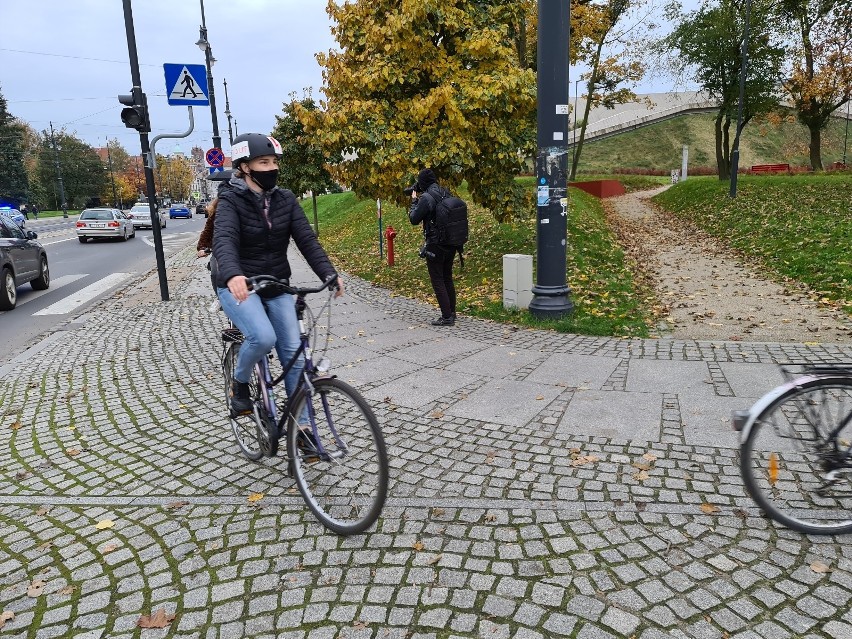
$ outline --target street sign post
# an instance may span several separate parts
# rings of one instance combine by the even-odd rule
[[[223,171],[225,157],[221,148],[210,148],[205,155],[205,163],[208,168],[211,175],[214,173]]]
[[[206,71],[204,65],[192,64],[180,64],[164,63],[164,70],[167,101],[170,106],[206,106],[210,105]]]

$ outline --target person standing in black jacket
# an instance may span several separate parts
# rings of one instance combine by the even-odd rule
[[[234,174],[228,188],[220,189],[214,224],[213,253],[217,262],[217,292],[223,310],[245,337],[235,366],[230,411],[234,415],[252,412],[248,385],[254,365],[275,346],[282,364],[288,362],[300,345],[294,296],[263,291],[257,295],[249,295],[245,278],[258,275],[271,275],[280,279],[289,279],[291,272],[287,252],[291,237],[315,273],[324,281],[336,278],[337,298],[343,294],[343,284],[316,236],[294,194],[277,186],[278,162],[283,150],[276,139],[259,133],[239,135],[233,142],[231,151]],[[298,362],[287,374],[284,381],[288,396],[295,392],[303,367]]]
[[[454,257],[458,247],[443,246],[438,243],[437,231],[435,227],[435,217],[438,198],[450,197],[450,192],[438,184],[434,172],[427,168],[419,172],[417,181],[411,194],[412,202],[409,212],[409,218],[412,225],[423,224],[423,229],[425,242],[420,255],[426,258],[430,280],[441,311],[441,317],[431,321],[433,326],[454,326],[456,318],[456,293],[452,272]]]

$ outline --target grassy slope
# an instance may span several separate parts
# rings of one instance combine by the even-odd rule
[[[473,206],[465,190],[460,193],[470,205],[471,240],[465,250],[466,269],[460,271],[456,261],[456,278],[459,312],[524,325],[554,328],[561,331],[598,335],[646,335],[648,322],[642,299],[622,252],[606,223],[600,201],[580,191],[571,189],[573,201],[569,218],[569,241],[567,272],[575,309],[574,314],[557,322],[536,322],[527,314],[502,309],[502,255],[512,253],[536,255],[535,221],[533,217],[519,224],[499,224],[481,207]],[[377,224],[374,201],[359,200],[352,192],[325,196],[318,199],[321,241],[341,269],[392,290],[396,293],[434,303],[434,297],[423,260],[417,255],[423,237],[420,227],[413,227],[408,221],[406,211],[398,207],[385,205],[383,209],[383,224],[393,226],[398,234],[395,241],[395,266],[391,268],[379,257]],[[522,184],[533,189],[534,178],[521,178]],[[311,219],[310,202],[304,204]]]
[[[712,178],[690,179],[656,196],[655,200],[665,208],[689,220],[715,236],[730,247],[753,260],[779,279],[790,278],[805,283],[825,299],[835,301],[852,314],[852,256],[849,251],[852,244],[852,197],[852,174],[759,177],[745,176],[739,179],[736,199],[729,198],[729,184]]]
[[[696,114],[683,116],[603,140],[588,142],[583,148],[579,170],[584,173],[597,172],[609,172],[617,168],[648,168],[668,170],[681,167],[682,145],[689,145],[689,166],[715,167],[714,115],[710,114]],[[804,166],[809,164],[808,148],[809,134],[806,128],[795,122],[784,122],[776,126],[766,121],[752,122],[745,127],[741,142],[740,167],[748,167],[754,164],[786,162],[794,166]],[[845,127],[844,121],[834,118],[822,135],[822,155],[824,167],[842,158]]]

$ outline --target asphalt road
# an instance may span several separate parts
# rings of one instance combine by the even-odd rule
[[[103,296],[132,282],[139,276],[156,268],[153,231],[137,229],[136,237],[126,242],[108,239],[91,240],[85,244],[78,243],[75,230],[76,215],[68,219],[54,218],[27,221],[26,229],[38,233],[38,240],[47,250],[52,285],[45,291],[34,291],[28,283],[18,287],[18,304],[14,310],[0,313],[0,364],[4,363],[78,316]],[[164,252],[167,257],[195,240],[206,222],[204,216],[194,216],[191,220],[179,219],[169,220],[163,235]]]

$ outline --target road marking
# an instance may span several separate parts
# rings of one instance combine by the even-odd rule
[[[52,292],[64,286],[87,276],[89,274],[74,274],[72,275],[67,275],[51,280],[49,289],[39,291],[27,296],[23,299],[18,300],[17,307],[30,302],[42,296]]]
[[[98,281],[37,312],[32,315],[55,315],[66,314],[71,312],[80,306],[88,302],[129,278],[133,273],[113,273]]]
[[[69,237],[71,238],[67,238],[50,242],[46,242],[40,241],[40,242],[43,246],[47,246],[76,239],[75,237]]]
[[[178,233],[172,233],[162,236],[163,245],[165,249],[176,250],[184,246],[189,238],[186,236],[194,236],[197,234],[193,232],[182,232]],[[155,245],[153,236],[140,236],[144,243],[154,248]]]

